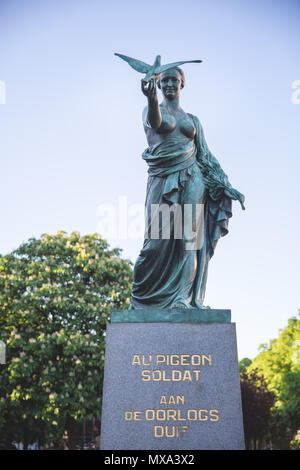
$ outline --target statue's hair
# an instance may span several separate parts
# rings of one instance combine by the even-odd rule
[[[185,85],[185,75],[183,71],[180,67],[176,66],[171,69],[168,70],[172,70],[174,69],[179,72],[179,73],[181,77],[181,87],[182,89]],[[160,74],[157,81],[157,85],[159,89],[161,88],[160,84],[160,80],[161,74]]]

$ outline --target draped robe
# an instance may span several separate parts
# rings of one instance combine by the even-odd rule
[[[148,307],[171,308],[169,307],[202,308],[204,299],[209,261],[213,255],[219,238],[227,234],[229,219],[232,215],[232,199],[239,200],[243,208],[244,196],[232,187],[217,160],[210,152],[205,140],[202,127],[197,117],[190,114],[196,129],[195,137],[191,139],[177,137],[148,147],[142,156],[148,165],[148,179],[145,206],[146,210],[145,237],[143,247],[134,266],[131,302],[130,308],[135,309]],[[182,210],[183,219],[189,205],[203,207],[201,246],[195,245],[195,249],[187,249],[187,243],[195,242],[195,232],[186,234],[183,229],[181,238],[176,237],[175,231],[178,221],[175,216],[170,218],[170,236],[163,239],[163,221],[160,227],[158,237],[152,237],[154,216],[159,217],[159,209],[163,203],[175,207],[179,205]],[[191,227],[196,227],[196,214],[194,210],[190,216]]]

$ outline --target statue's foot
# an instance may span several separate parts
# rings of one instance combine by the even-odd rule
[[[191,307],[182,302],[179,302],[177,303],[173,306],[171,307],[174,309],[186,309],[191,308]]]
[[[195,307],[193,307],[198,309],[205,310],[209,310],[212,308],[209,306],[205,306],[201,303],[199,302],[195,302]]]

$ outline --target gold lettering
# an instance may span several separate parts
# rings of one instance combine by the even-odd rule
[[[182,437],[184,432],[186,432],[189,427],[189,426],[186,425],[182,425],[181,428],[181,437]]]
[[[180,359],[179,355],[174,355],[176,354],[172,355],[171,354],[170,360],[170,364],[173,365],[179,365],[180,363]]]
[[[132,361],[132,365],[141,365],[141,363],[139,355],[134,355]]]
[[[127,421],[131,421],[133,416],[133,415],[132,411],[125,411],[125,420]]]
[[[199,376],[202,370],[198,369],[188,369],[181,371],[176,369],[172,369],[168,371],[164,369],[156,369],[152,371],[148,369],[142,369],[141,373],[142,381],[147,381],[147,382],[152,380],[156,382],[162,381],[167,382],[173,381],[177,382],[182,381],[188,381],[192,382],[194,380],[199,382]],[[176,404],[176,400],[175,396],[171,395],[169,399],[169,404]],[[184,397],[182,396],[179,400],[177,396],[177,404],[184,404]],[[167,401],[163,404],[168,404]]]
[[[160,404],[162,404],[167,405],[166,396],[164,395],[162,395],[160,399]]]
[[[189,357],[190,359],[190,355],[186,354],[182,355],[181,356],[181,365],[188,365],[190,364]]]
[[[166,372],[164,369],[162,372],[162,380],[165,381],[171,381],[171,378],[166,377]]]
[[[174,425],[170,428],[172,428],[172,432],[170,434],[169,431],[169,426],[165,426],[165,431],[166,437],[173,438],[171,437],[175,437],[176,429],[176,428]]]
[[[164,363],[165,361],[165,355],[159,354],[157,355],[156,356],[156,365],[161,364],[159,363]]]
[[[195,380],[198,381],[199,381],[199,375],[201,372],[201,370],[198,370],[197,369],[193,370],[193,371],[195,375]]]
[[[174,404],[172,405],[178,404],[176,405],[184,404],[184,397],[183,395],[179,395],[175,397],[174,395],[170,395],[168,399],[166,395],[162,395],[160,399],[160,404],[167,405],[169,405]],[[173,380],[173,375],[172,378]]]
[[[188,411],[187,409],[187,419],[190,421],[197,421],[198,417],[197,414],[198,416],[197,410],[193,409],[189,409]]]
[[[142,373],[142,381],[149,381],[151,380],[150,371],[151,370],[144,369],[146,370],[142,370],[141,375]]]
[[[205,365],[205,361],[207,361],[211,367],[212,363],[212,356],[210,353],[208,356],[204,355],[202,355],[202,365]]]
[[[197,355],[192,355],[191,358],[191,364],[195,366],[197,366],[201,365],[201,357],[198,353]]]
[[[154,429],[154,436],[158,438],[164,437],[172,438],[176,437],[177,438],[182,437],[184,433],[188,430],[189,426],[185,425],[177,426],[174,425],[170,426],[166,425],[164,426],[155,426]]]
[[[164,436],[164,430],[163,426],[154,426],[154,437],[159,438]]]
[[[182,381],[183,379],[183,381],[187,380],[192,381],[191,371],[189,370],[185,370],[184,373]]]
[[[150,364],[151,366],[152,361],[152,357],[150,353],[148,356],[148,361],[150,362],[146,362],[145,359],[145,355],[142,356],[142,361],[143,365],[149,366]]]
[[[181,404],[183,405],[184,403],[184,396],[183,395],[181,396],[177,396],[177,403],[178,405]]]
[[[210,410],[209,414],[210,416],[210,421],[219,421],[219,410]]]
[[[145,419],[148,421],[153,421],[155,418],[155,411],[152,409],[147,409],[145,412]]]
[[[162,375],[161,370],[157,369],[152,372],[152,380],[155,381],[161,381],[162,377]]]
[[[173,370],[172,373],[172,380],[175,381],[181,381],[182,379],[182,374],[180,370]],[[177,377],[176,379],[176,374],[178,374]]]
[[[185,410],[175,409],[147,409],[144,411],[134,411],[128,410],[124,411],[124,417],[125,421],[141,421],[144,419],[147,421],[177,421],[181,422],[188,421],[207,421],[216,422],[220,420],[219,414],[219,410],[215,409],[210,410],[204,409],[189,409]],[[164,394],[161,398],[161,404],[168,404],[167,398]],[[163,431],[158,426],[158,428],[162,434]],[[172,437],[171,435],[166,437]]]
[[[134,414],[133,420],[134,419],[136,421],[140,421],[143,419],[139,416],[141,415],[141,411],[134,411],[133,415]]]
[[[173,395],[172,394],[169,398],[169,400],[168,404],[174,404],[175,406],[175,399]]]
[[[161,409],[157,409],[159,410],[156,410],[156,417],[157,421],[165,421],[166,419],[166,410]]]
[[[202,421],[207,421],[208,419],[208,415],[207,417],[208,410],[204,409],[203,410],[199,410],[199,420]],[[202,419],[202,413],[206,414],[205,415]]]
[[[186,418],[181,418],[181,410],[178,410],[178,421],[186,421]]]
[[[155,364],[158,365],[162,364],[174,366],[179,365],[185,366],[190,365],[197,366],[209,364],[211,367],[212,363],[212,354],[205,355],[195,354],[191,355],[187,354],[157,354],[155,357]],[[135,354],[132,359],[132,365],[143,365],[147,366],[152,365],[153,359],[151,354],[146,355],[146,354],[141,355]]]
[[[167,412],[167,420],[170,421],[168,420],[173,419],[175,421],[177,420],[176,416],[177,412],[177,410],[172,409],[168,409]]]

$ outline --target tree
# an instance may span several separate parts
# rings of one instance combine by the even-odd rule
[[[273,434],[275,438],[287,438],[290,442],[299,427],[300,419],[300,397],[299,393],[300,387],[300,322],[295,316],[289,319],[287,327],[281,330],[278,338],[271,340],[269,345],[262,345],[260,353],[252,362],[248,370],[258,370],[263,376],[269,388],[275,395],[275,400],[273,410]]]
[[[239,371],[241,372],[245,372],[247,368],[248,367],[249,367],[252,361],[252,360],[248,358],[244,358],[239,361]]]
[[[0,323],[1,339],[7,344],[7,362],[0,372],[0,433],[4,433],[12,440],[23,440],[25,445],[36,440],[42,443],[57,442],[62,438],[64,430],[68,430],[71,446],[75,426],[85,418],[101,417],[101,389],[103,377],[106,324],[109,320],[111,308],[128,308],[132,274],[131,263],[120,258],[120,249],[110,250],[107,243],[96,234],[82,236],[76,231],[69,236],[64,232],[59,232],[55,235],[43,234],[40,239],[32,238],[10,254],[0,257]]]
[[[259,375],[257,371],[253,370],[249,372],[245,370],[240,374],[243,417],[245,439],[246,443],[246,448],[249,449],[251,441],[260,441],[268,437],[271,420],[271,411],[274,401],[274,393],[269,391],[266,383],[263,377]]]

